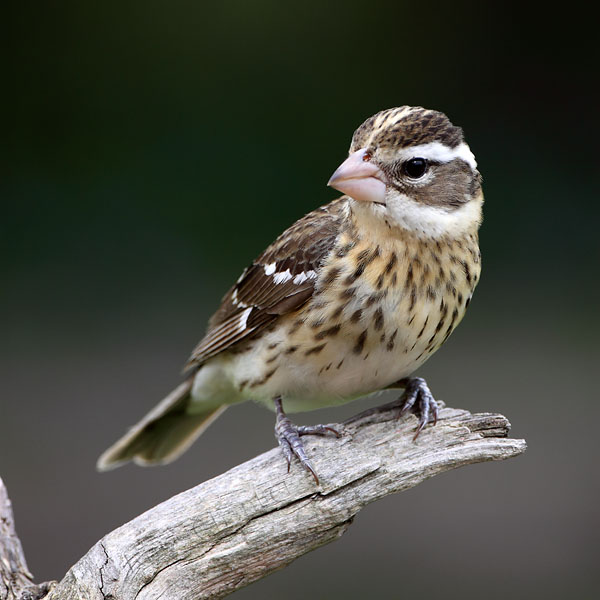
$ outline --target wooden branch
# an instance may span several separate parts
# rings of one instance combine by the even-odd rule
[[[338,538],[345,532],[360,509],[385,495],[406,490],[439,473],[468,464],[517,456],[526,450],[525,441],[506,438],[511,424],[499,414],[472,414],[463,410],[443,408],[437,426],[428,426],[414,442],[415,417],[397,420],[397,411],[392,410],[376,419],[364,417],[347,426],[347,434],[340,439],[309,436],[303,439],[322,482],[317,488],[312,476],[294,463],[289,474],[279,449],[273,449],[217,477],[169,499],[105,536],[75,565],[49,594],[46,600],[144,600],[162,598],[189,600],[222,597],[288,564],[305,553]]]
[[[16,533],[11,503],[1,477],[0,479],[0,600],[36,600],[46,595],[51,586],[50,582],[39,585],[35,584],[27,566],[20,541]]]
[[[388,494],[403,491],[436,474],[471,463],[510,458],[525,452],[525,441],[506,438],[511,424],[502,415],[487,413],[473,415],[463,410],[442,408],[438,425],[426,428],[414,442],[415,417],[398,420],[398,409],[352,419],[345,427],[346,434],[340,439],[307,436],[304,441],[322,482],[317,487],[311,475],[294,463],[289,474],[279,449],[272,450],[160,504],[104,537],[71,568],[60,583],[34,584],[17,537],[9,498],[0,478],[0,600],[124,600],[220,598],[283,567],[305,553],[342,536],[362,507]]]

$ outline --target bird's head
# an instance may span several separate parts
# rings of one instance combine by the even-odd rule
[[[445,236],[455,237],[477,229],[481,221],[481,206],[483,202],[481,179],[474,156],[464,140],[462,129],[453,125],[443,113],[418,107],[403,106],[380,112],[366,120],[354,133],[348,157],[333,174],[328,185],[346,194],[359,206],[383,218],[386,222],[411,231],[421,237],[439,238]]]

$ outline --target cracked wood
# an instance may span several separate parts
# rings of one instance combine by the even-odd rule
[[[33,582],[33,577],[28,568],[20,541],[16,533],[13,514],[12,506],[2,479],[0,477],[0,600],[36,600],[46,595],[51,585],[47,582],[37,585]]]
[[[414,416],[397,421],[397,409],[383,415],[353,420],[340,440],[306,436],[307,447],[322,482],[317,488],[311,475],[294,463],[289,475],[279,449],[271,450],[217,477],[169,499],[105,536],[75,565],[49,595],[47,600],[145,600],[163,598],[187,600],[222,597],[286,565],[303,554],[338,538],[345,532],[360,509],[385,495],[406,490],[439,473],[468,464],[517,456],[525,450],[525,441],[506,438],[510,425],[504,416],[495,414],[472,414],[463,410],[442,408],[437,426],[425,428],[415,443],[413,438],[416,421]]]

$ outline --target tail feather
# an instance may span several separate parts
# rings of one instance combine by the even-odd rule
[[[98,470],[103,471],[115,468],[131,460],[143,466],[165,464],[174,460],[189,448],[196,439],[225,409],[227,405],[207,407],[207,411],[191,414],[187,413],[193,379],[190,378],[175,389],[125,435],[101,455],[97,464]]]

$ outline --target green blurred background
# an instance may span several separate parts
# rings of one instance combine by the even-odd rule
[[[529,452],[515,460],[454,471],[363,510],[344,539],[302,558],[288,568],[238,593],[238,598],[363,598],[592,597],[597,592],[599,532],[598,353],[598,108],[594,21],[575,3],[560,8],[496,8],[490,3],[340,2],[255,2],[21,3],[7,10],[3,24],[5,51],[1,202],[0,473],[8,486],[29,565],[38,580],[58,578],[102,535],[153,505],[273,446],[273,415],[247,403],[227,412],[182,459],[168,467],[146,470],[131,466],[100,476],[93,468],[98,454],[177,383],[179,371],[223,293],[247,263],[296,218],[336,196],[324,183],[346,154],[353,130],[374,111],[406,103],[442,110],[463,127],[483,173],[487,203],[481,237],[485,271],[466,320],[422,372],[439,398],[470,411],[502,411],[513,422],[513,435],[528,439]],[[367,406],[368,401],[300,417],[299,422],[337,421]]]

